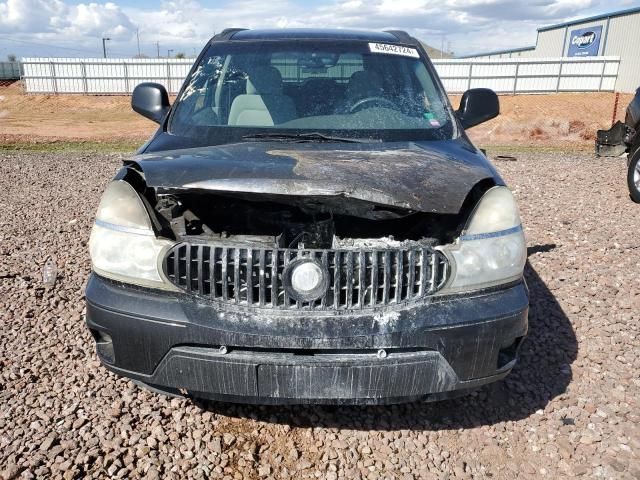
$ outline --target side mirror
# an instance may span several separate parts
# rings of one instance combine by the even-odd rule
[[[161,123],[168,112],[170,108],[168,94],[164,86],[156,83],[145,82],[136,86],[133,92],[131,101],[132,109],[143,116],[157,123]]]
[[[456,113],[461,122],[464,129],[468,129],[498,116],[500,112],[499,101],[498,97],[494,91],[486,88],[475,88],[465,92],[462,97],[459,109]]]

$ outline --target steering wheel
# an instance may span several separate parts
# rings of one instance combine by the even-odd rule
[[[364,105],[371,103],[381,104],[392,109],[397,110],[398,106],[393,102],[383,97],[377,96],[370,96],[357,101],[349,109],[349,113],[354,113],[362,109]]]

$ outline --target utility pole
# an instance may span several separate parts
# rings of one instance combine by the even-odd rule
[[[138,28],[136,29],[137,45],[138,57],[142,56],[141,55],[140,44],[139,34],[139,30]]]
[[[158,41],[156,42],[155,42],[157,49],[157,58],[160,58],[160,46]]]
[[[107,58],[106,49],[106,41],[110,41],[111,39],[107,37],[103,37],[102,39],[103,53],[103,57],[106,58]]]
[[[167,52],[167,58],[170,58],[171,56],[171,52],[175,51],[172,49],[168,49]]]

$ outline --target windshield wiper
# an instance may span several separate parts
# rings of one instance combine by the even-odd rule
[[[382,140],[374,139],[363,139],[343,137],[331,136],[316,132],[312,132],[308,133],[291,134],[283,133],[259,133],[242,136],[242,140],[263,140],[282,141],[305,142],[327,142],[350,143],[359,143],[378,142]]]

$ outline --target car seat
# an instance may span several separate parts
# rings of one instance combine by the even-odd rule
[[[353,104],[358,101],[370,97],[378,97],[383,96],[384,92],[382,79],[378,73],[367,71],[358,71],[353,73],[349,80],[345,93],[347,104]]]
[[[342,98],[343,90],[333,78],[309,78],[302,85],[297,96],[297,104],[299,114],[306,116],[328,115],[333,113],[335,104],[337,100]]]
[[[246,81],[246,94],[238,95],[233,101],[229,114],[228,125],[240,126],[272,126],[297,118],[295,105],[292,99],[282,93],[282,78],[279,70],[271,66],[255,67],[248,75]]]

